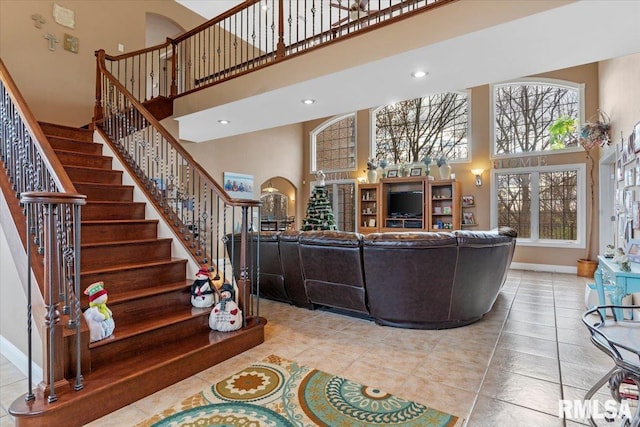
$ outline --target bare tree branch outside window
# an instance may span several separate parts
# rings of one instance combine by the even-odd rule
[[[376,158],[385,158],[394,164],[420,162],[426,156],[435,157],[443,154],[449,159],[466,159],[468,155],[468,142],[467,138],[468,124],[468,100],[466,94],[450,92],[431,96],[404,101],[383,107],[376,114]]]
[[[548,128],[557,119],[562,116],[570,117],[579,120],[579,90],[571,87],[546,84],[519,84],[494,85],[495,149],[495,154],[511,154],[551,150]]]

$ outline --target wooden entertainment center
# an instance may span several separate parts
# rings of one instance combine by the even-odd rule
[[[460,183],[453,179],[447,180],[429,180],[427,176],[417,177],[385,178],[374,184],[360,184],[358,188],[359,211],[358,218],[358,232],[365,234],[374,232],[397,231],[441,231],[456,230],[461,228]]]

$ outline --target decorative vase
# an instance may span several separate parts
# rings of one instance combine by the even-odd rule
[[[445,180],[450,179],[451,173],[451,166],[448,164],[444,164],[440,166],[439,165],[440,179]]]
[[[377,171],[373,169],[369,169],[367,173],[367,177],[368,183],[372,184],[373,183],[377,183]]]

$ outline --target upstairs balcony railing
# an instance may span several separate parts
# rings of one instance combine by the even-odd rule
[[[118,56],[104,55],[105,68],[141,103],[157,98],[172,98],[192,92],[295,56],[363,32],[374,30],[395,21],[412,16],[454,0],[247,0],[240,5],[173,39],[168,38],[164,44]],[[101,86],[96,87],[96,117],[100,118]]]

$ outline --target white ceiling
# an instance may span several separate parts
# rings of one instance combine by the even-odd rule
[[[201,142],[373,107],[396,101],[444,91],[458,90],[640,52],[640,1],[624,0],[582,0],[538,14],[458,37],[318,78],[178,117],[180,139],[196,142]],[[199,1],[175,0],[189,7],[198,5],[198,13],[214,16],[240,2],[236,1]],[[418,80],[412,78],[409,73],[419,68],[428,72],[428,77]],[[313,98],[318,102],[307,107],[300,102],[305,98]],[[217,124],[220,119],[230,120],[228,125]],[[205,5],[216,9],[204,10]]]

